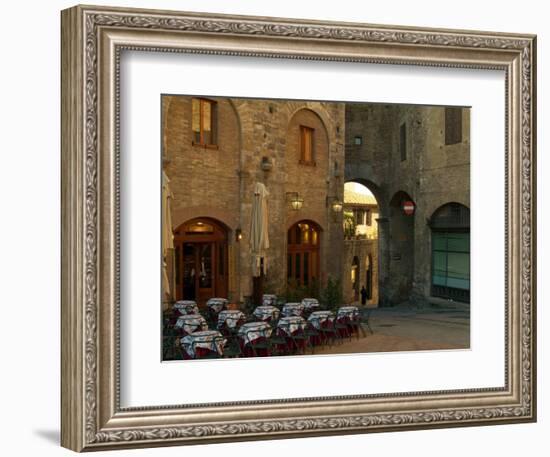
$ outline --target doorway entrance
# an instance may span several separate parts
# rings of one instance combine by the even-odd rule
[[[435,296],[469,303],[470,299],[470,210],[465,206],[458,203],[448,203],[435,211],[430,220],[430,227],[432,231],[432,295]]]
[[[228,239],[226,227],[214,219],[206,218],[197,218],[183,224],[174,232],[176,291],[176,300],[186,299],[195,301],[202,306],[209,299],[215,297],[227,298],[228,285],[227,250]]]
[[[288,230],[287,239],[287,279],[289,284],[293,283],[297,286],[313,286],[319,277],[319,266],[320,228],[315,222],[305,220],[296,223]]]

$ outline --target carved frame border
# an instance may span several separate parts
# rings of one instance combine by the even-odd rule
[[[527,421],[536,420],[535,226],[535,160],[536,40],[535,36],[298,20],[80,6],[62,11],[62,445],[76,451],[84,450],[319,435]],[[454,391],[276,400],[151,408],[120,409],[119,399],[118,308],[119,142],[119,75],[120,53],[126,49],[163,52],[191,52],[209,54],[402,64],[471,68],[500,69],[506,71],[507,221],[506,230],[507,276],[505,388]]]

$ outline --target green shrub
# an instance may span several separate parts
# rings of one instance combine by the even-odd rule
[[[342,303],[343,296],[342,291],[342,285],[340,280],[329,277],[326,286],[321,294],[321,304],[327,309],[335,311]]]

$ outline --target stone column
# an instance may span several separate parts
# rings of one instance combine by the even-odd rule
[[[376,219],[378,226],[378,279],[379,301],[379,306],[388,306],[391,299],[389,299],[391,291],[388,290],[389,285],[390,267],[390,237],[389,226],[390,218],[386,217],[381,217]]]

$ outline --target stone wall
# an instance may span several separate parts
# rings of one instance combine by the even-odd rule
[[[283,294],[286,288],[286,253],[287,231],[293,224],[301,220],[310,220],[321,226],[321,283],[329,276],[341,277],[341,246],[343,235],[341,215],[333,215],[327,205],[327,196],[343,197],[345,111],[344,104],[332,103],[246,99],[210,98],[217,103],[218,137],[217,148],[193,147],[190,122],[192,98],[187,96],[163,96],[163,155],[166,160],[166,172],[171,181],[174,198],[172,218],[174,229],[184,222],[195,217],[211,217],[224,223],[229,231],[229,254],[230,258],[229,299],[240,300],[252,294],[251,258],[249,244],[249,234],[254,186],[256,182],[264,182],[269,192],[269,234],[268,269],[266,282],[274,293]],[[300,124],[314,129],[315,166],[299,164],[300,145],[299,137]],[[286,192],[297,192],[304,200],[303,208],[298,211],[291,210]],[[241,228],[243,237],[239,243],[233,233]],[[268,172],[261,165],[266,162],[272,165]]]
[[[431,232],[427,222],[435,210],[445,203],[456,202],[469,206],[469,140],[470,109],[462,109],[463,138],[459,144],[445,145],[445,108],[395,105],[214,98],[218,112],[218,139],[216,148],[193,146],[191,134],[191,96],[163,96],[163,154],[166,172],[171,181],[174,197],[172,217],[174,228],[195,217],[210,217],[224,223],[229,233],[229,299],[241,300],[252,293],[249,235],[254,183],[263,182],[269,191],[270,244],[266,282],[271,292],[283,294],[286,287],[286,253],[287,231],[295,223],[302,220],[313,221],[321,227],[321,286],[329,276],[342,279],[344,297],[348,302],[351,297],[349,282],[351,263],[356,254],[362,267],[368,255],[375,258],[379,299],[382,304],[395,303],[409,299],[422,300],[431,294]],[[343,186],[348,180],[365,184],[376,197],[379,209],[378,226],[378,244],[370,240],[349,240],[344,245],[342,213],[333,213],[329,203],[333,197],[343,201]],[[300,164],[300,125],[314,129],[315,164]],[[290,208],[288,192],[298,193],[304,201],[302,209],[295,211]],[[413,216],[404,216],[402,209],[402,199],[412,199],[417,207]],[[234,235],[238,228],[244,236],[239,243]]]
[[[421,301],[430,296],[431,282],[431,232],[427,222],[437,208],[446,203],[457,202],[470,207],[470,136],[469,132],[470,112],[468,108],[462,109],[462,121],[463,129],[462,142],[445,146],[445,108],[439,107],[346,104],[346,181],[355,181],[366,185],[376,197],[380,208],[379,230],[380,303],[396,303],[409,299]],[[416,210],[414,216],[404,216],[401,206],[403,198],[409,197],[415,202]],[[406,130],[406,158],[401,156],[401,125]],[[355,136],[362,136],[362,144],[355,145]]]
[[[377,306],[379,302],[378,281],[378,243],[376,239],[352,239],[344,241],[343,258],[343,274],[342,278],[343,298],[346,303],[352,303],[357,301],[361,302],[361,296],[357,296],[353,288],[351,277],[352,266],[355,256],[358,260],[358,275],[359,279],[358,283],[359,289],[363,286],[366,286],[368,267],[372,270],[372,277],[371,281],[372,287],[372,293],[371,298],[367,301],[367,305],[373,306]]]

